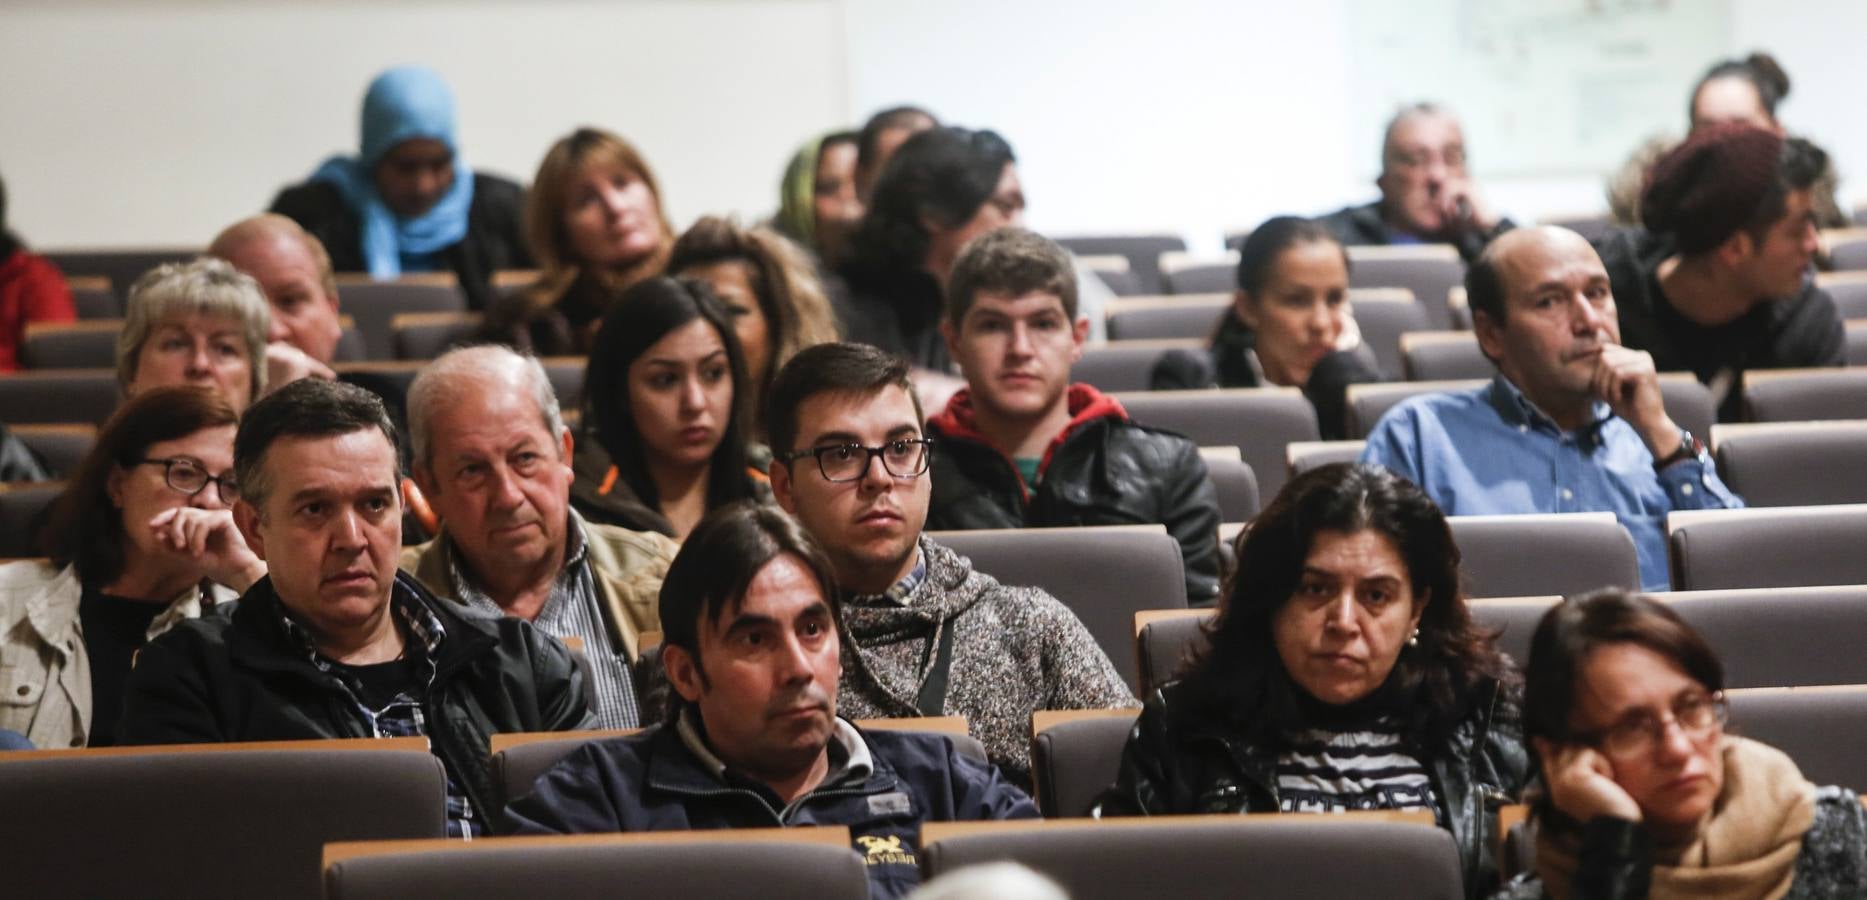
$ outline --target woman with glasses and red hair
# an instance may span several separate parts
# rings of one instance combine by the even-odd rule
[[[1533,806],[1536,865],[1497,896],[1508,898],[1780,898],[1867,896],[1867,813],[1854,791],[1839,787],[1816,787],[1782,751],[1726,732],[1722,664],[1704,640],[1668,606],[1643,596],[1610,590],[1568,599],[1546,614],[1533,636],[1525,686],[1525,731],[1540,760],[1544,790]]]
[[[0,564],[0,695],[0,730],[18,732],[39,748],[113,744],[124,681],[140,646],[185,618],[198,617],[237,597],[268,571],[235,527],[230,509],[239,492],[232,476],[236,413],[221,392],[205,386],[157,387],[137,394],[108,421],[63,493],[53,503],[35,542],[48,558]]]

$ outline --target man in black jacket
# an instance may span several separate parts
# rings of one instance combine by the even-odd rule
[[[471,618],[437,600],[412,579],[396,574],[401,525],[394,433],[380,402],[360,387],[305,378],[272,393],[248,409],[235,440],[236,521],[253,552],[267,561],[270,574],[247,591],[230,617],[203,617],[145,646],[127,684],[119,742],[138,744],[425,736],[447,771],[447,812],[450,835],[481,834],[498,811],[489,771],[488,740],[493,733],[584,728],[591,719],[584,682],[566,648],[518,619]]]
[[[1071,366],[1081,357],[1088,322],[1078,317],[1076,281],[1069,256],[1059,245],[1028,230],[1007,226],[969,243],[954,267],[941,331],[968,384],[929,422],[929,435],[936,439],[929,529],[964,529],[1162,523],[1181,545],[1189,603],[1211,604],[1218,595],[1218,512],[1215,489],[1196,445],[1187,438],[1133,424],[1119,403],[1089,385],[1070,383]]]
[[[1383,196],[1372,203],[1344,208],[1316,220],[1336,234],[1345,246],[1441,243],[1453,245],[1465,261],[1472,262],[1491,240],[1514,225],[1491,212],[1468,173],[1462,127],[1451,111],[1432,103],[1414,103],[1401,108],[1389,122],[1384,134],[1380,174],[1376,182]]]
[[[836,714],[842,640],[832,563],[798,523],[772,507],[746,503],[721,508],[697,525],[667,573],[660,595],[664,664],[676,697],[669,723],[639,735],[587,744],[538,780],[531,793],[514,802],[507,817],[521,833],[569,833],[840,825],[848,827],[877,897],[902,897],[918,883],[917,852],[922,822],[1036,817],[1031,800],[989,764],[962,755],[950,738],[929,734],[863,731]]]
[[[1722,422],[1741,418],[1743,375],[1749,369],[1841,366],[1845,360],[1845,332],[1833,299],[1813,283],[1811,264],[1818,247],[1812,187],[1826,167],[1826,153],[1806,141],[1739,123],[1700,129],[1654,165],[1643,197],[1641,217],[1646,229],[1614,233],[1596,245],[1610,277],[1625,346],[1650,353],[1659,371],[1691,371],[1711,389]]]

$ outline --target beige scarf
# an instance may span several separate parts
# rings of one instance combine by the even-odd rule
[[[1725,779],[1721,795],[1688,844],[1681,847],[1656,847],[1650,897],[1654,900],[1689,898],[1696,900],[1749,900],[1782,898],[1791,886],[1802,840],[1813,821],[1815,786],[1804,779],[1793,761],[1779,750],[1747,739],[1726,736],[1721,746]],[[1579,835],[1539,827],[1537,841],[1537,870],[1548,894],[1560,900],[1569,897],[1579,850]]]

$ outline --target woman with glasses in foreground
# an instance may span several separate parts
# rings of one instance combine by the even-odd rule
[[[1525,689],[1525,729],[1541,762],[1545,793],[1533,803],[1537,864],[1498,895],[1507,898],[1857,897],[1867,895],[1867,814],[1853,790],[1809,784],[1785,753],[1725,732],[1722,664],[1700,635],[1661,602],[1615,590],[1567,599],[1544,616],[1532,639]]]
[[[251,552],[234,523],[230,508],[238,493],[231,474],[237,416],[220,391],[203,386],[154,388],[137,394],[108,421],[66,489],[54,502],[37,543],[49,558],[0,565],[0,713],[0,729],[24,734],[39,749],[112,744],[125,680],[137,649],[184,618],[197,617],[238,596],[266,573],[266,565]]]

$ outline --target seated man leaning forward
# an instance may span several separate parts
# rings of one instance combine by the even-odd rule
[[[1499,370],[1492,384],[1471,390],[1411,397],[1385,414],[1370,434],[1361,460],[1387,466],[1422,487],[1450,516],[1612,511],[1634,537],[1644,589],[1665,590],[1669,581],[1664,519],[1671,510],[1740,507],[1743,503],[1724,486],[1702,441],[1674,423],[1665,410],[1652,356],[1620,345],[1616,307],[1607,272],[1592,247],[1578,235],[1560,227],[1515,230],[1494,242],[1469,269],[1465,285],[1480,346]]]
[[[845,596],[841,618],[852,645],[841,685],[845,711],[858,718],[960,715],[1009,778],[1030,784],[1030,717],[1036,710],[1135,707],[1134,696],[1079,619],[1060,602],[1037,588],[1005,586],[923,534],[931,492],[927,458],[935,452],[921,431],[922,415],[906,363],[869,345],[838,343],[806,348],[784,366],[768,394],[768,423],[775,457],[769,473],[775,497],[824,546]]]
[[[492,733],[586,728],[590,719],[584,681],[564,646],[520,619],[471,617],[395,571],[401,524],[394,432],[378,399],[359,387],[304,378],[274,392],[247,409],[235,438],[234,468],[241,491],[233,515],[248,545],[271,572],[247,590],[230,618],[212,617],[185,622],[143,647],[126,686],[119,743],[148,744],[425,736],[446,769],[449,834],[480,834],[497,811],[487,744]]]
[[[774,508],[743,501],[712,512],[690,535],[669,571],[660,594],[660,616],[667,630],[662,658],[675,693],[669,723],[640,734],[586,744],[549,772],[508,809],[509,820],[521,834],[846,825],[866,863],[874,897],[896,897],[908,893],[918,881],[916,846],[922,822],[1035,818],[1032,801],[989,764],[963,755],[949,737],[907,732],[863,731],[836,715],[842,641],[832,569],[823,552],[794,520]]]
[[[516,616],[559,638],[577,637],[591,666],[598,727],[631,728],[642,725],[634,665],[640,658],[640,634],[660,629],[655,599],[677,546],[666,536],[587,522],[569,507],[572,439],[545,371],[536,359],[491,344],[451,351],[425,367],[408,393],[415,479],[442,521],[440,534],[431,542],[402,551],[402,566],[432,592],[490,615]]]
[[[1076,280],[1067,251],[1038,233],[1007,226],[970,241],[953,267],[940,332],[968,382],[927,425],[940,450],[934,455],[929,527],[939,530],[1104,525],[1162,524],[1181,546],[1189,604],[1210,606],[1219,594],[1218,506],[1216,492],[1197,446],[1188,438],[1133,423],[1117,400],[1069,377],[1081,355],[1088,322],[1078,313]]]

